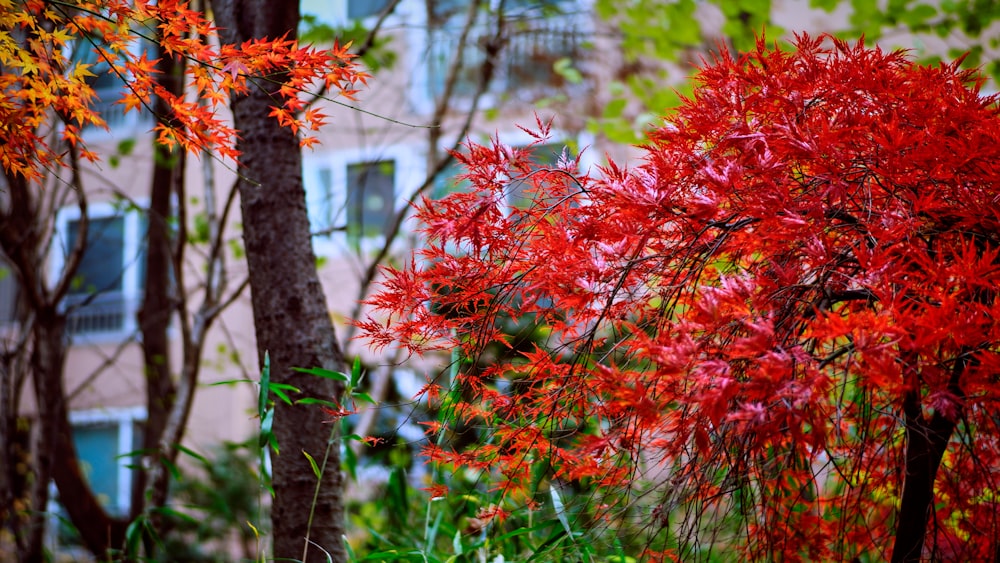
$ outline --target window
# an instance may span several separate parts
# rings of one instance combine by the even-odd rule
[[[101,116],[112,130],[120,130],[148,124],[152,122],[152,114],[143,108],[126,114],[123,105],[119,103],[126,94],[128,77],[115,72],[104,58],[96,52],[93,44],[85,40],[79,40],[75,46],[71,59],[71,64],[91,64],[90,70],[95,76],[86,77],[87,83],[93,88],[97,98],[94,103],[94,108]],[[132,48],[139,52],[144,51],[149,59],[157,58],[152,43],[140,39]]]
[[[72,336],[95,335],[123,337],[136,329],[135,315],[140,303],[145,274],[144,270],[145,218],[136,210],[125,211],[108,204],[96,204],[89,216],[86,245],[82,258],[63,303],[67,316],[67,333]],[[80,233],[82,220],[78,209],[72,208],[60,213],[56,223],[61,235],[56,238],[61,247],[55,254],[54,272],[60,272]]]
[[[73,439],[81,469],[101,505],[112,515],[120,517],[127,516],[130,511],[135,468],[141,461],[137,452],[141,450],[142,434],[146,416],[145,409],[141,407],[73,411],[69,414]],[[69,525],[63,508],[57,504],[48,511],[55,516],[54,529],[58,530],[56,540],[59,548],[69,548],[79,544],[79,540],[74,529]]]
[[[356,242],[363,238],[370,238],[386,234],[391,226],[395,209],[395,161],[377,161],[350,164],[346,166],[346,199],[337,197],[335,186],[335,172],[330,165],[319,165],[310,171],[308,165],[304,175],[311,232],[316,236],[328,238],[335,232],[346,230],[349,241]],[[340,211],[346,207],[346,218]]]
[[[468,181],[457,177],[465,173],[463,166],[457,160],[452,159],[436,178],[431,194],[431,199],[440,199],[450,194],[468,189],[469,185]]]
[[[348,234],[351,240],[387,234],[391,227],[394,214],[394,172],[395,166],[393,161],[381,161],[352,164],[347,167],[347,209],[348,213],[347,224]]]
[[[389,0],[347,0],[347,17],[350,19],[359,19],[367,17],[379,15],[389,4]]]
[[[533,169],[549,167],[555,166],[564,149],[565,144],[559,143],[540,144],[531,147],[531,158],[535,165]],[[526,179],[513,182],[507,194],[507,203],[512,207],[525,207],[530,200],[530,196],[526,192],[531,186],[531,182]]]
[[[398,144],[383,146],[304,154],[303,159],[303,179],[314,249],[317,255],[324,256],[351,251],[373,251],[380,248],[405,198],[421,186],[426,174],[426,155],[420,144]]]
[[[583,46],[587,40],[587,22],[582,18],[585,11],[576,9],[572,2],[553,0],[506,0],[504,4],[505,15],[509,19],[503,55],[498,62],[490,88],[492,93],[523,94],[529,90],[566,86],[563,77],[554,70],[559,59],[582,60],[586,57]],[[430,6],[429,19],[436,25],[429,35],[429,94],[433,97],[442,94],[449,65],[457,49],[461,29],[464,24],[467,3],[456,0],[437,0]],[[486,46],[495,32],[488,13],[484,11],[484,17],[472,29],[462,52],[462,68],[455,84],[455,93],[459,96],[470,96],[477,89],[481,66],[486,62]]]
[[[73,425],[73,439],[84,474],[93,490],[104,507],[111,512],[118,515],[126,515],[130,509],[132,475],[137,461],[125,454],[141,450],[142,428],[140,422],[133,418],[120,418],[86,422]]]
[[[303,16],[303,21],[307,21],[309,25],[318,25],[328,26],[331,30],[339,28],[349,28],[355,25],[371,24],[365,20],[379,16],[388,6],[391,0],[300,0],[300,11]],[[401,2],[395,9],[392,15],[397,16],[407,9],[406,2]]]
[[[431,198],[440,199],[451,193],[467,189],[469,185],[469,181],[457,177],[465,172],[464,167],[453,159],[436,180]],[[565,143],[556,142],[532,146],[531,151],[531,158],[537,167],[550,167],[555,166],[565,147]],[[531,183],[526,180],[517,180],[511,184],[506,195],[507,204],[512,207],[524,206],[528,200],[526,192]]]
[[[0,255],[0,327],[6,326],[15,323],[18,319],[18,289],[16,276],[10,264]]]

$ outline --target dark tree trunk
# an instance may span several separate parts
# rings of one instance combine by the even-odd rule
[[[143,450],[147,452],[159,452],[161,438],[176,397],[176,389],[170,370],[168,330],[173,308],[170,292],[172,249],[168,220],[171,214],[171,198],[176,182],[183,181],[183,153],[154,141],[154,164],[147,227],[146,274],[142,305],[139,316],[145,370],[147,418],[143,434]],[[183,75],[184,63],[167,54],[160,52],[157,64],[158,80],[171,94],[180,95],[184,86]],[[131,503],[133,518],[144,508],[148,475],[147,471],[139,471],[133,485]],[[168,125],[173,121],[169,105],[158,96],[153,102],[153,111],[158,124]],[[167,482],[155,483],[154,505],[166,497]],[[152,463],[160,463],[159,459],[153,459]],[[165,455],[160,451],[155,457]]]
[[[65,316],[57,311],[55,305],[37,310],[34,334],[34,348],[32,356],[33,378],[38,407],[40,432],[37,474],[39,480],[50,474],[59,491],[59,499],[88,549],[100,557],[123,544],[127,522],[110,516],[99,503],[80,468],[68,418],[68,408],[62,379],[65,361],[65,348],[64,333],[66,321]]]
[[[923,414],[918,390],[911,390],[904,396],[903,409],[906,431],[905,472],[891,562],[920,562],[933,503],[935,479],[949,441],[957,425],[958,414],[951,418],[936,411],[929,419]],[[964,401],[964,394],[959,384],[968,359],[957,359],[953,368],[949,383],[949,389],[957,401]]]
[[[292,367],[322,367],[342,371],[343,361],[318,276],[310,236],[301,171],[301,155],[297,137],[268,115],[277,95],[275,83],[261,80],[243,97],[233,99],[232,106],[236,128],[241,135],[238,147],[242,154],[238,187],[241,199],[243,226],[259,358],[270,353],[273,381],[293,385],[309,397],[338,398],[343,388],[334,381],[291,372]],[[275,495],[272,512],[275,558],[302,559],[307,537],[338,561],[345,561],[342,489],[338,444],[329,444],[329,425],[322,409],[311,405],[289,406],[277,401],[273,430],[279,443],[281,454],[273,458],[273,486]],[[214,12],[225,42],[238,43],[257,38],[295,37],[299,20],[298,3],[261,0],[216,0]],[[330,445],[331,450],[310,529],[309,520],[316,480],[303,451],[320,460]]]
[[[0,244],[16,271],[26,305],[32,313],[30,358],[28,362],[37,406],[37,421],[33,445],[33,481],[31,487],[29,509],[33,511],[26,524],[24,533],[27,539],[20,558],[25,561],[43,561],[42,542],[50,479],[55,482],[63,505],[87,548],[99,557],[122,544],[127,522],[110,516],[99,503],[80,468],[68,418],[68,408],[63,379],[67,343],[65,337],[66,317],[59,309],[59,303],[66,292],[83,250],[86,237],[86,222],[82,222],[79,236],[55,289],[50,289],[41,266],[45,261],[47,241],[44,231],[49,220],[26,182],[8,177],[9,201],[0,214]],[[74,166],[73,182],[75,190],[83,190]],[[86,216],[85,198],[78,192],[81,215]],[[70,159],[75,162],[76,156],[72,148]]]

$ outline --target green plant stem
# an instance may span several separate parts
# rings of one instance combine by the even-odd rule
[[[331,431],[320,468],[319,474],[312,501],[310,507],[305,538],[305,542],[303,550],[302,563],[306,563],[307,555],[309,547],[311,527],[313,522],[316,504],[322,483],[322,479],[327,465],[331,449],[337,441],[337,437],[339,425],[335,423],[330,425]]]

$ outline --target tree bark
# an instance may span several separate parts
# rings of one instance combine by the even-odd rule
[[[33,442],[33,473],[29,509],[33,511],[25,525],[27,540],[21,555],[23,561],[42,561],[44,557],[42,542],[50,479],[56,483],[60,493],[60,500],[87,548],[100,557],[122,544],[127,523],[108,514],[96,498],[80,468],[69,422],[67,401],[63,379],[66,355],[66,316],[59,308],[59,303],[66,293],[81,259],[87,238],[87,221],[81,221],[79,235],[66,260],[65,267],[53,289],[49,289],[42,265],[46,259],[48,242],[45,231],[51,220],[40,200],[25,181],[8,176],[9,201],[0,214],[0,245],[17,272],[21,292],[32,316],[29,366],[37,405],[37,427]],[[79,177],[75,149],[69,148],[73,185],[82,218],[86,216],[86,203]]]
[[[967,350],[956,359],[950,375],[948,388],[957,403],[958,412],[948,416],[941,412],[936,412],[928,418],[924,416],[920,402],[919,381],[916,374],[912,375],[912,389],[903,397],[903,410],[906,432],[905,469],[904,478],[891,561],[895,563],[908,562],[917,562],[921,560],[929,519],[932,513],[935,479],[949,441],[957,425],[965,397],[960,382],[969,360],[971,350]],[[907,359],[907,365],[914,365],[915,361]]]
[[[55,304],[38,310],[34,334],[34,347],[32,356],[33,380],[38,406],[40,432],[37,474],[39,480],[50,474],[59,491],[59,498],[88,550],[102,558],[109,550],[123,545],[127,522],[110,516],[99,503],[80,468],[68,418],[68,409],[62,377],[65,364],[65,315],[57,311]]]
[[[235,124],[241,136],[237,147],[242,153],[238,187],[241,199],[243,225],[259,360],[267,351],[271,357],[272,381],[293,385],[306,396],[338,399],[343,387],[335,381],[292,372],[291,367],[322,367],[343,372],[343,360],[316,269],[316,260],[312,248],[301,171],[301,151],[296,136],[267,115],[277,96],[277,86],[270,80],[257,80],[247,96],[232,99]],[[308,539],[330,554],[333,561],[345,561],[342,489],[338,443],[329,443],[327,417],[320,408],[312,405],[290,406],[277,401],[273,428],[281,453],[272,458],[274,498],[272,512],[275,558],[304,559]],[[298,3],[261,0],[216,0],[214,12],[225,42],[238,44],[255,38],[295,37],[299,19]],[[315,503],[313,497],[317,482],[304,452],[319,460],[330,447],[328,462]],[[315,509],[310,527],[311,506]]]
[[[176,387],[172,379],[169,352],[168,328],[173,310],[170,293],[172,248],[168,220],[171,215],[171,198],[176,182],[183,181],[183,153],[154,140],[154,163],[147,226],[146,273],[142,306],[138,314],[142,340],[146,387],[147,418],[143,433],[143,451],[154,452],[152,462],[156,465],[167,452],[160,451],[160,439],[176,397]],[[159,82],[171,93],[179,96],[183,91],[183,61],[161,52],[157,64]],[[131,508],[133,518],[144,509],[148,472],[144,469],[138,472],[132,489]],[[158,97],[153,100],[153,111],[158,124],[170,125],[173,120],[167,102]],[[166,499],[165,491],[154,491],[154,497]],[[155,489],[166,488],[167,482],[155,483]]]

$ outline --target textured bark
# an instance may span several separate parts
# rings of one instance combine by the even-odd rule
[[[146,274],[142,305],[139,316],[145,371],[147,418],[143,434],[143,450],[162,456],[167,453],[160,451],[160,440],[176,395],[176,387],[171,377],[168,330],[173,307],[170,296],[171,262],[171,239],[167,222],[171,212],[171,197],[176,182],[183,180],[183,154],[154,140],[154,162],[147,227]],[[183,89],[183,62],[162,52],[157,63],[158,80],[169,92],[179,95]],[[139,471],[133,484],[131,503],[133,518],[144,509],[148,475],[147,471]],[[153,111],[158,124],[168,124],[172,121],[169,105],[158,97],[153,100]],[[161,478],[152,487],[152,504],[156,507],[166,499],[167,480]],[[152,459],[154,464],[159,463],[159,459]]]
[[[259,358],[270,353],[273,381],[296,386],[303,395],[328,398],[338,397],[343,388],[331,380],[295,373],[289,368],[319,366],[342,371],[343,361],[316,270],[316,263],[311,243],[301,172],[301,152],[295,135],[268,115],[276,97],[274,82],[260,80],[247,96],[232,100],[235,124],[241,135],[237,148],[242,152],[239,184],[244,234]],[[322,409],[311,405],[289,406],[277,401],[273,430],[282,452],[273,458],[273,486],[275,494],[272,510],[275,558],[302,559],[307,537],[331,555],[334,561],[345,561],[342,491],[338,443],[331,444],[330,456],[315,506],[310,530],[309,519],[316,480],[303,451],[321,460],[328,446],[328,425]],[[224,0],[214,2],[214,15],[223,32],[224,41],[237,44],[256,38],[295,37],[299,18],[298,3],[261,0]]]
[[[40,441],[37,474],[39,479],[50,473],[59,491],[59,499],[89,551],[100,556],[123,544],[127,522],[110,516],[95,497],[79,465],[68,417],[68,409],[62,377],[65,364],[65,316],[57,311],[55,305],[38,310],[34,333],[34,347],[32,356],[33,378],[39,411]]]
[[[891,561],[895,563],[920,561],[933,505],[935,479],[950,439],[956,428],[962,412],[949,417],[940,412],[936,412],[928,418],[923,414],[918,390],[911,390],[903,397],[903,410],[906,432],[905,472]],[[960,383],[970,359],[971,350],[966,350],[954,363],[949,380],[949,390],[958,401],[964,401],[965,395]],[[992,296],[977,293],[977,301],[992,300]],[[911,384],[916,389],[917,375],[913,373]],[[904,355],[904,362],[908,365],[913,365],[913,361]]]
[[[33,441],[32,478],[29,507],[32,512],[25,525],[25,541],[21,556],[22,561],[43,561],[44,555],[42,543],[50,479],[56,483],[62,503],[87,548],[100,556],[122,544],[127,522],[111,517],[99,503],[80,468],[68,418],[68,408],[63,378],[67,343],[65,336],[66,317],[58,305],[66,293],[82,256],[87,236],[87,222],[82,220],[77,241],[67,257],[64,270],[52,290],[44,276],[48,242],[46,231],[51,224],[51,209],[46,211],[32,185],[8,176],[9,200],[0,213],[0,245],[18,273],[19,286],[32,318],[29,366],[38,410],[35,436]],[[78,174],[75,150],[70,148],[73,191],[78,199],[81,216],[86,216],[86,204]]]
[[[906,441],[905,477],[901,500],[892,555],[892,563],[920,561],[932,505],[934,481],[950,437],[956,427],[956,423],[936,413],[928,422],[923,415],[916,392],[910,392],[904,400],[904,411],[906,426]]]
[[[0,437],[3,447],[4,472],[7,478],[0,485],[5,489],[0,500],[7,509],[4,526],[14,537],[18,561],[23,563],[44,561],[43,543],[45,520],[44,513],[48,498],[48,485],[50,477],[47,464],[39,464],[49,458],[49,449],[40,432],[36,432],[31,445],[32,482],[19,491],[15,483],[14,463],[7,461],[12,459],[16,407],[19,401],[18,394],[13,378],[17,376],[10,369],[13,361],[5,365],[4,382],[4,417],[7,421]],[[17,275],[19,287],[32,289],[40,281],[34,266],[37,262],[36,253],[41,246],[40,230],[35,223],[38,213],[38,202],[24,179],[16,175],[5,175],[2,195],[7,196],[0,211],[0,245]],[[32,307],[37,305],[43,297],[31,290],[22,292]],[[20,496],[28,503],[20,510],[14,511],[13,498]],[[27,263],[29,270],[23,269]]]

